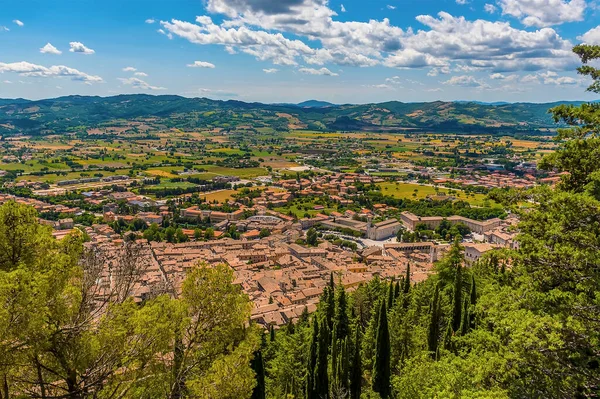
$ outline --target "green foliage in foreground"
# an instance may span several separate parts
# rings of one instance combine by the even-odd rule
[[[128,294],[140,272],[136,244],[130,242],[114,266],[111,280],[102,272],[105,259],[83,248],[81,237],[70,236],[59,242],[52,237],[48,228],[38,224],[36,212],[32,208],[10,202],[0,207],[0,387],[0,398],[38,397],[43,398],[220,398],[249,397],[255,384],[255,374],[249,366],[260,341],[256,328],[243,328],[250,314],[250,303],[237,286],[232,285],[233,273],[224,266],[212,268],[199,266],[189,273],[177,298],[164,294],[151,295],[143,304],[136,304]]]

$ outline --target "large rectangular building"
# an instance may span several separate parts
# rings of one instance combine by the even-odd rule
[[[460,216],[451,216],[447,218],[439,216],[427,217],[420,217],[408,212],[402,212],[401,216],[401,220],[408,230],[414,231],[418,224],[425,224],[428,228],[433,230],[439,226],[444,219],[447,219],[450,223],[455,224],[461,223],[465,225],[473,232],[480,234],[484,234],[498,227],[502,222],[500,218],[495,218],[484,221],[479,221]]]

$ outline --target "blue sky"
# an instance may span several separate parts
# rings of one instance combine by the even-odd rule
[[[106,96],[124,93],[175,94],[193,97],[268,102],[299,102],[310,98],[340,103],[359,103],[397,100],[406,102],[443,100],[528,101],[540,102],[595,98],[584,90],[588,83],[575,73],[579,60],[569,51],[573,45],[580,43],[600,44],[600,3],[595,0],[291,0],[69,0],[4,1],[0,15],[0,98],[47,98],[73,94]]]

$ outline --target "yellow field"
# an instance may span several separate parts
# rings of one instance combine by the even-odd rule
[[[177,176],[169,172],[163,170],[155,169],[150,169],[145,171],[148,174],[155,176],[171,178],[177,177]]]
[[[205,198],[208,202],[211,202],[215,200],[219,202],[223,202],[227,201],[231,199],[233,194],[237,193],[237,191],[235,190],[223,190],[221,191],[204,195],[200,195],[201,198]]]

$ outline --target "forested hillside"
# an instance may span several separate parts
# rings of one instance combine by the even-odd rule
[[[15,100],[0,100],[0,134],[58,134],[72,132],[84,132],[88,129],[119,123],[125,125],[127,121],[144,121],[157,128],[173,127],[185,129],[216,128],[233,129],[246,126],[257,128],[266,127],[281,131],[293,129],[376,131],[405,131],[501,133],[533,133],[555,127],[547,109],[558,104],[534,104],[526,103],[491,105],[469,102],[449,102],[415,103],[388,102],[379,104],[322,106],[320,102],[308,102],[312,106],[274,105],[236,101],[219,101],[202,98],[187,98],[178,96],[121,95],[112,97],[93,97],[71,96],[37,101]]]

